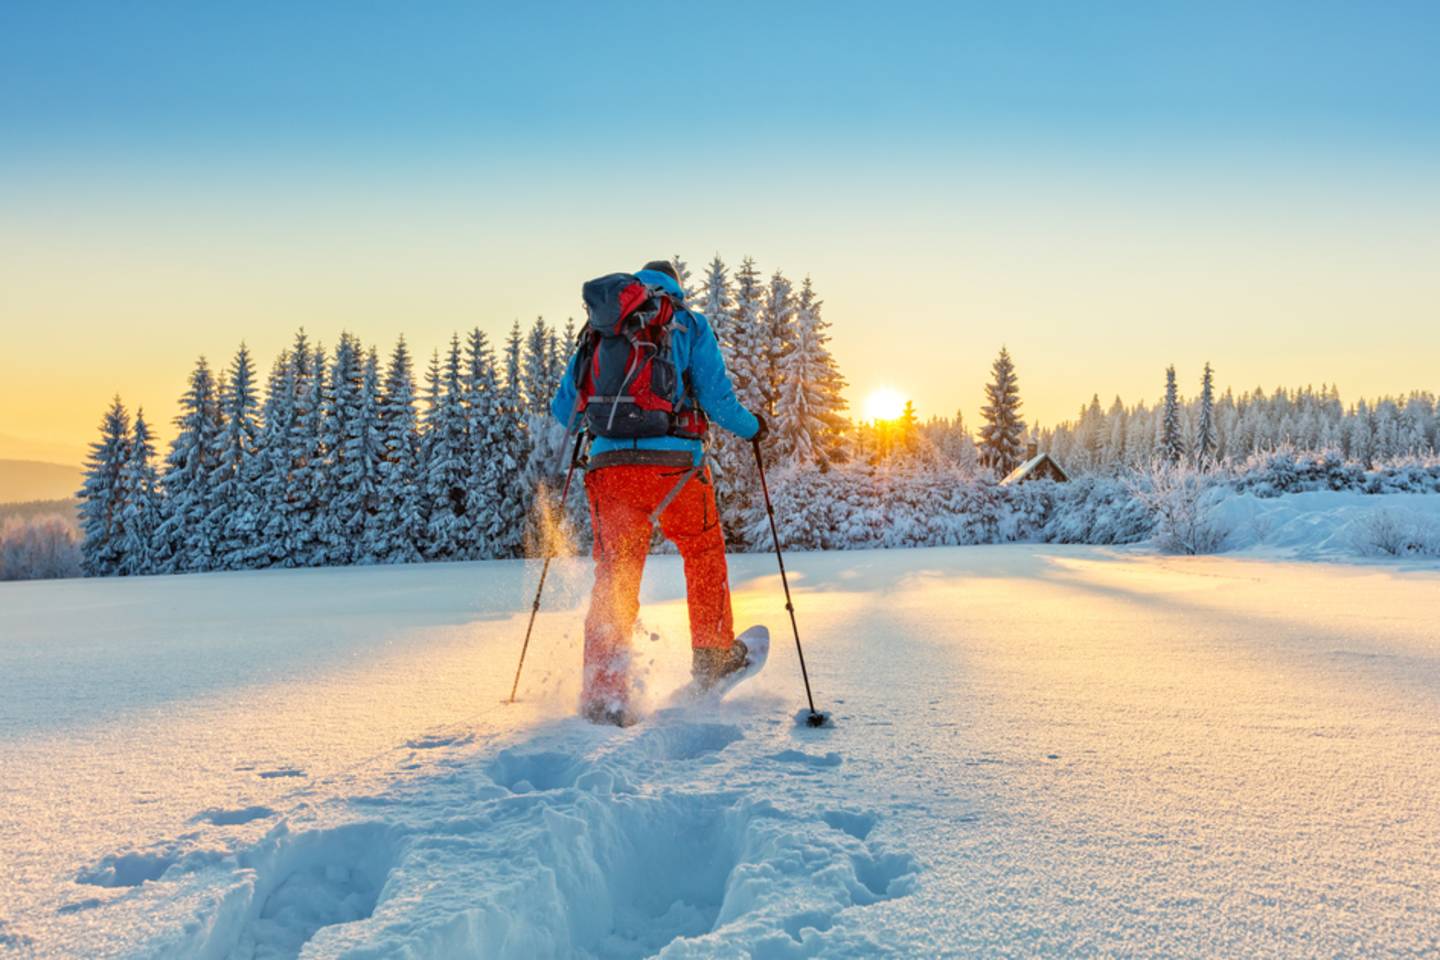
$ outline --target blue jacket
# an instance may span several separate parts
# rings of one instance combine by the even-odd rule
[[[737,401],[713,328],[702,314],[688,311],[678,316],[671,337],[672,353],[678,372],[688,371],[700,407],[713,423],[745,439],[753,437],[759,428],[758,419]],[[630,440],[594,438],[590,451],[592,455],[620,449],[681,450],[690,451],[697,466],[702,461],[703,447],[701,441],[668,436]],[[571,430],[579,427],[575,413],[577,393],[576,359],[573,355],[565,375],[550,405],[552,415]],[[666,274],[656,271],[640,271],[635,276],[645,283],[662,286],[678,298],[684,298],[679,285]]]

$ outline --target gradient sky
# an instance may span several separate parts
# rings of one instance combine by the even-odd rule
[[[974,422],[990,361],[1003,343],[1015,354],[1028,414],[1047,424],[1068,417],[1091,395],[1155,398],[1169,362],[1192,391],[1207,360],[1235,387],[1339,383],[1345,398],[1440,385],[1440,3],[1282,3],[746,4],[78,3],[14,0],[0,10],[0,457],[49,445],[54,460],[89,440],[112,393],[167,422],[197,354],[223,364],[243,337],[265,368],[299,324],[330,345],[344,328],[386,348],[402,331],[421,355],[476,323],[498,336],[517,318],[574,316],[582,279],[678,251],[696,266],[716,252],[814,278],[855,403],[883,384],[913,396],[922,414],[963,412]]]

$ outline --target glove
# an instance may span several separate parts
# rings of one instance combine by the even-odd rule
[[[758,444],[769,434],[769,427],[765,418],[761,415],[755,414],[756,419],[758,422],[758,427],[756,431],[750,439],[752,443]]]

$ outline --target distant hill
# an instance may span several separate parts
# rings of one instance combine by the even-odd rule
[[[78,466],[86,461],[88,454],[88,444],[60,442],[48,439],[39,439],[0,432],[0,459],[37,461],[46,463]]]
[[[0,459],[0,503],[68,499],[74,496],[82,482],[82,471],[77,467],[31,460]]]
[[[0,503],[0,530],[11,519],[24,522],[52,516],[61,518],[68,524],[78,527],[79,519],[78,510],[79,502],[73,499],[19,502],[15,503]]]

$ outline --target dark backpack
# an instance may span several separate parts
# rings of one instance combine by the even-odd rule
[[[703,437],[707,421],[694,400],[687,375],[676,369],[671,344],[671,332],[688,314],[680,303],[662,287],[649,285],[629,274],[617,273],[584,283],[583,296],[588,316],[577,347],[577,415],[583,415],[585,428],[593,436],[622,439],[674,436],[695,439]]]

